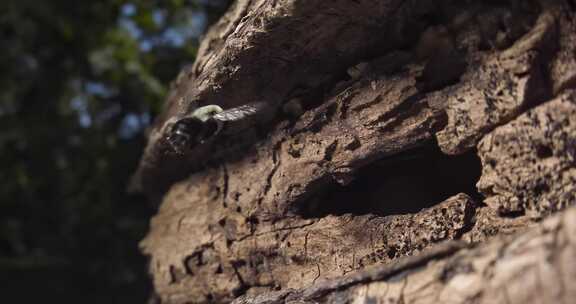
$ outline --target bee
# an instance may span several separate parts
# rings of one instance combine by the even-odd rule
[[[185,154],[198,146],[206,143],[217,137],[221,133],[233,133],[241,130],[243,123],[235,124],[235,122],[251,122],[265,107],[263,102],[256,102],[225,110],[217,105],[207,105],[196,109],[190,114],[180,118],[175,118],[166,122],[163,133],[166,140],[177,154]]]

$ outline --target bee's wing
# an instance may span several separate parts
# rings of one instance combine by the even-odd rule
[[[221,112],[214,115],[213,118],[217,120],[225,122],[228,121],[236,121],[244,119],[257,114],[261,112],[264,108],[266,104],[262,102],[255,102],[257,103],[252,103],[225,110]]]

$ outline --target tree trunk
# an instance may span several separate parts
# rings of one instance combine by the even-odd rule
[[[236,302],[241,303],[368,303],[569,302],[576,292],[570,281],[576,278],[576,210],[569,208],[576,200],[576,103],[576,69],[576,4],[571,0],[539,1],[497,1],[368,0],[352,1],[290,0],[284,1],[238,0],[205,37],[194,65],[177,77],[163,115],[157,120],[133,184],[162,202],[141,248],[150,258],[150,269],[158,298],[164,303]],[[261,115],[231,132],[225,132],[184,153],[174,153],[167,137],[167,124],[203,105],[216,104],[227,109],[257,101],[265,104]]]

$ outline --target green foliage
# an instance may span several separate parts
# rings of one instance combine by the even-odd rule
[[[4,0],[0,5],[0,276],[22,277],[24,281],[14,280],[0,288],[9,288],[16,294],[27,281],[41,281],[48,294],[69,297],[77,294],[93,295],[94,301],[143,300],[147,296],[144,259],[138,255],[137,242],[145,233],[152,210],[144,202],[144,198],[128,196],[125,192],[126,184],[136,165],[144,144],[144,130],[159,111],[169,83],[183,65],[193,61],[197,47],[197,39],[207,22],[226,8],[226,1],[154,1],[134,0],[64,1]],[[49,288],[68,284],[69,288]],[[87,292],[86,286],[91,286],[94,290]],[[39,293],[42,300],[47,295]]]

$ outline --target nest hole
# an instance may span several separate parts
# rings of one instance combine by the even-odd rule
[[[406,151],[400,154],[377,161],[360,170],[353,181],[345,187],[336,183],[329,184],[322,193],[303,202],[297,207],[297,213],[306,218],[318,218],[330,215],[352,214],[357,215],[373,214],[382,216],[391,215],[416,213],[425,208],[431,207],[458,193],[466,193],[473,199],[481,201],[482,197],[476,188],[476,184],[481,174],[481,162],[474,149],[462,155],[452,156],[444,154],[435,146]]]

